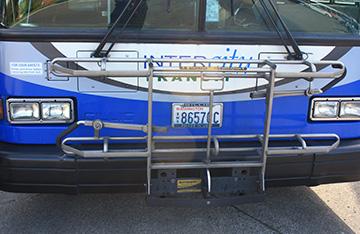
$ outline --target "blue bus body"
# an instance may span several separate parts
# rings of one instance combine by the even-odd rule
[[[70,97],[76,100],[77,119],[99,119],[107,121],[146,124],[147,118],[145,111],[147,107],[146,93],[137,87],[112,89],[106,87],[99,91],[81,91],[82,86],[91,87],[93,80],[82,81],[79,86],[78,79],[55,80],[47,80],[45,71],[38,75],[15,76],[10,74],[8,64],[14,61],[29,63],[29,61],[35,61],[42,64],[51,59],[50,55],[44,54],[30,43],[18,42],[2,42],[2,84],[1,89],[3,97]],[[310,97],[283,97],[285,98],[275,98],[271,130],[272,134],[301,133],[328,133],[329,129],[344,139],[358,138],[360,134],[360,122],[356,121],[346,122],[317,122],[309,120]],[[251,100],[248,92],[236,91],[228,91],[225,95],[218,94],[215,101],[224,103],[224,122],[222,128],[214,130],[216,134],[257,134],[262,132],[264,119],[264,100]],[[9,143],[22,144],[54,144],[57,135],[65,126],[56,126],[29,125],[23,126],[13,125],[6,121],[2,121],[1,141]],[[346,64],[348,69],[346,78],[325,93],[317,96],[322,97],[358,97],[358,76],[360,72],[358,66],[353,62],[360,54],[359,48],[334,47],[329,53],[342,53],[338,59]],[[207,102],[207,96],[193,96],[183,92],[180,87],[177,94],[163,94],[160,89],[158,94],[157,92],[154,106],[155,124],[162,126],[171,126],[171,103],[187,101]],[[202,135],[206,133],[206,129],[170,129],[169,135]],[[205,56],[202,54],[195,54],[187,55],[177,50],[177,45],[165,46],[173,50],[168,53],[174,57],[184,57]],[[105,134],[124,136],[132,136],[135,132],[123,131],[113,131]],[[156,48],[157,44],[151,44],[141,57],[151,56]],[[184,82],[191,83],[187,78],[175,79],[171,78],[167,81],[159,80],[159,82],[165,82],[180,83]],[[224,55],[215,54],[214,56],[224,57],[228,56],[229,45],[221,45],[224,51]],[[130,51],[136,51],[144,45],[124,45]],[[243,51],[248,45],[230,45],[234,50]],[[76,133],[80,136],[90,134],[84,130],[80,130]],[[64,46],[74,47],[78,43],[64,43]],[[254,54],[243,55],[241,56],[252,58],[259,55]],[[282,46],[271,46],[276,50],[283,50]],[[50,43],[44,43],[43,47],[52,47]]]

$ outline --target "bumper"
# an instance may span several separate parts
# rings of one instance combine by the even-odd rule
[[[74,193],[101,192],[145,192],[146,174],[146,159],[90,159],[76,158],[64,155],[54,146],[45,146],[0,144],[0,190],[15,192]],[[326,183],[345,182],[360,180],[360,140],[343,140],[341,145],[334,151],[325,155],[279,156],[268,158],[266,181],[268,186],[278,186],[317,185]]]

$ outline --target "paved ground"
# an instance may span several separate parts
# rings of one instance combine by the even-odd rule
[[[165,232],[180,233],[313,233],[360,233],[360,182],[328,185],[311,188],[304,187],[282,188],[270,189],[266,201],[258,204],[250,204],[233,207],[197,209],[183,208],[153,208],[145,206],[142,195],[126,195],[117,194],[93,195],[52,195],[0,193],[0,233],[7,233],[138,233],[161,233]]]

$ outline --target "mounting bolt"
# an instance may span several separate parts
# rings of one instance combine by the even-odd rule
[[[101,130],[103,127],[103,122],[100,120],[95,120],[93,123],[93,128],[96,130]]]

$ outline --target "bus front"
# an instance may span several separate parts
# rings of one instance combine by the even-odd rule
[[[157,204],[224,205],[262,200],[268,186],[315,185],[334,182],[355,181],[360,179],[360,117],[359,68],[357,61],[360,55],[359,18],[359,4],[351,0],[312,1],[304,0],[180,0],[7,0],[0,3],[0,189],[13,192],[75,193],[98,192],[145,192],[149,202]]]

